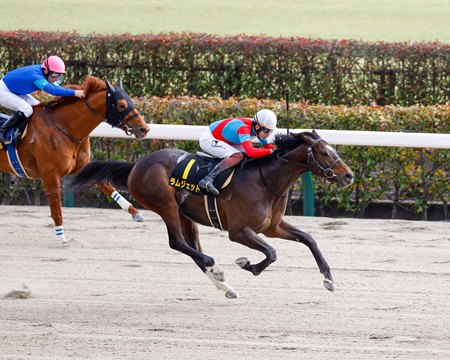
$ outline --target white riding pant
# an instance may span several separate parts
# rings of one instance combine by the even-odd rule
[[[235,153],[244,152],[243,146],[239,145],[231,145],[223,141],[215,139],[208,127],[201,135],[199,141],[200,146],[205,152],[218,158],[227,158]]]
[[[40,102],[32,96],[27,94],[28,95],[19,95],[12,93],[6,85],[3,80],[0,80],[0,105],[10,110],[19,111],[23,112],[26,117],[32,116],[33,110],[32,106],[39,104]]]

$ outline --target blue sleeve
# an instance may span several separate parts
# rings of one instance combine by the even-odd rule
[[[40,89],[52,95],[57,96],[74,96],[75,92],[75,90],[73,89],[63,88],[59,86],[56,86],[44,79],[39,79],[35,81],[35,85]]]

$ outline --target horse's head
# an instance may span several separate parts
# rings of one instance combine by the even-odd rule
[[[306,166],[312,173],[323,177],[332,182],[336,182],[341,185],[346,186],[352,184],[354,179],[354,175],[350,168],[344,163],[337,153],[337,151],[324,140],[314,130],[311,132],[305,132],[294,134],[290,133],[290,140],[279,140],[282,145],[280,150],[284,149],[282,158],[288,161],[292,161],[298,164]],[[306,159],[305,163],[300,163],[300,159],[304,158],[306,154]],[[305,145],[307,153],[305,154]]]
[[[134,103],[126,92],[120,87],[113,86],[109,81],[105,80],[107,94],[106,105],[106,122],[115,127],[121,128],[128,134],[134,134],[136,138],[140,139],[145,137],[149,130],[149,128],[143,118],[135,107]]]

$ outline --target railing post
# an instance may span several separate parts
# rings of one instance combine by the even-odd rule
[[[314,216],[314,187],[313,182],[312,175],[310,171],[304,173],[301,177],[303,189],[303,216]]]
[[[69,175],[64,178],[62,184],[62,206],[65,207],[74,207],[74,193],[69,184],[70,184],[72,178],[73,177]]]

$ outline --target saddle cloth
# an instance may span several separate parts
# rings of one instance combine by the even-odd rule
[[[169,180],[170,185],[176,188],[186,190],[198,195],[204,195],[209,193],[198,186],[198,182],[210,172],[222,159],[208,157],[197,154],[189,154],[181,156],[173,171]],[[218,176],[214,183],[215,187],[220,190],[223,189],[230,184],[235,169],[231,168],[226,170]]]
[[[29,118],[27,121],[25,121],[16,128],[10,129],[7,133],[8,138],[12,134],[13,139],[11,143],[16,148],[20,141],[25,135],[28,122]],[[2,113],[0,113],[0,125],[2,125],[5,121],[9,119],[10,116]],[[7,148],[4,143],[0,142],[0,151],[5,151]]]

